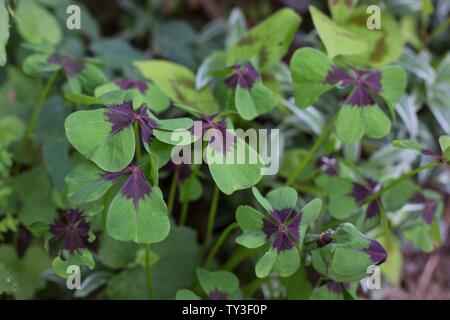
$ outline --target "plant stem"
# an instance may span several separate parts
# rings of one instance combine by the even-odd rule
[[[139,128],[138,124],[134,123],[133,126],[135,137],[135,154],[136,162],[138,162],[141,160],[142,156],[141,144],[141,140]]]
[[[200,169],[201,165],[197,164],[198,165],[195,165],[191,175],[188,180],[186,186],[184,194],[184,198],[182,200],[182,205],[180,217],[179,222],[180,225],[184,225],[186,222],[188,212],[189,204],[189,200],[188,195],[189,195],[192,183],[192,179],[194,179],[197,175]]]
[[[206,248],[211,241],[214,227],[214,225],[215,219],[217,211],[218,203],[220,194],[220,190],[216,184],[214,188],[213,196],[209,213],[207,229],[204,242]]]
[[[145,249],[145,257],[146,255],[145,264],[146,273],[147,283],[147,287],[148,299],[151,300],[152,300],[152,275],[150,263],[150,258],[151,250],[150,245],[151,244],[147,243]]]
[[[52,74],[48,80],[37,101],[35,106],[26,132],[20,147],[18,157],[18,162],[20,163],[22,159],[25,148],[31,138],[38,119],[43,106],[47,98],[51,88],[57,77],[59,70],[55,70]]]
[[[103,232],[105,232],[106,234],[107,224],[107,212],[108,207],[107,205],[108,201],[108,197],[106,194],[104,195],[103,204],[104,206],[102,212],[102,224]]]
[[[254,251],[244,247],[240,247],[242,248],[237,249],[234,253],[222,268],[225,271],[231,271],[233,270],[246,258],[254,254]]]
[[[329,133],[333,127],[335,122],[337,118],[337,112],[333,117],[328,123],[326,127],[322,131],[322,132],[315,142],[312,147],[307,154],[299,164],[293,173],[288,180],[285,185],[288,186],[292,185],[298,177],[302,174],[304,170],[328,136]]]
[[[207,269],[215,257],[218,251],[229,234],[234,230],[238,228],[238,224],[236,223],[232,223],[224,229],[215,243],[208,255],[206,261],[205,259],[204,267]]]
[[[148,244],[145,244],[145,269],[146,273],[147,287],[148,299],[152,301],[152,273],[150,261],[151,259],[151,252],[150,243],[146,243]],[[140,162],[142,157],[141,142],[141,140],[139,128],[137,124],[134,124],[133,127],[135,135],[135,158],[136,162]]]
[[[267,278],[257,278],[255,279],[250,283],[242,290],[244,295],[247,299],[250,299],[259,288],[260,290],[261,285],[268,281],[269,279],[269,277],[265,277]]]
[[[429,37],[429,42],[436,37],[442,32],[446,30],[450,25],[450,18],[447,18],[447,19],[439,24],[433,31]]]
[[[170,187],[169,191],[168,202],[168,213],[169,215],[172,214],[174,203],[176,194],[178,179],[179,173],[179,169],[177,166],[174,171]]]
[[[436,167],[441,165],[441,163],[437,162],[433,162],[433,163],[419,167],[409,172],[402,175],[398,178],[392,181],[375,193],[370,196],[364,200],[363,204],[367,204],[378,198],[387,191],[404,180],[405,180],[411,177],[420,172],[431,168]]]

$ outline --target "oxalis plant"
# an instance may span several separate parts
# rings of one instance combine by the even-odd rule
[[[0,94],[3,100],[0,112],[0,296],[7,298],[74,298],[216,300],[241,299],[357,299],[371,297],[372,284],[401,285],[405,245],[429,254],[441,245],[442,218],[450,174],[449,56],[439,56],[439,40],[448,21],[430,29],[433,14],[438,22],[444,9],[433,11],[429,1],[422,1],[422,15],[392,11],[389,6],[380,8],[381,28],[368,28],[366,1],[315,1],[306,9],[282,8],[248,28],[242,9],[233,8],[228,19],[198,32],[183,22],[161,20],[159,5],[127,7],[124,14],[135,16],[141,27],[130,25],[122,37],[103,39],[97,21],[81,3],[86,29],[75,32],[64,28],[66,1],[0,1]],[[134,47],[126,40],[143,39],[142,29],[152,32],[152,44]],[[257,134],[262,129],[277,131],[276,140]],[[276,162],[280,164],[275,173],[266,170]],[[163,39],[154,29],[174,35]],[[146,14],[153,13],[151,26]],[[255,133],[241,135],[239,129]],[[187,38],[175,39],[178,32]]]

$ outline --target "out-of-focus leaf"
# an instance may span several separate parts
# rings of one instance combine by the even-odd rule
[[[286,53],[288,48],[294,37],[298,27],[302,19],[291,9],[285,8],[278,11],[262,22],[247,32],[236,41],[228,50],[228,64],[235,64],[239,62],[255,59],[255,64],[261,71],[273,65],[281,59]]]
[[[171,62],[159,60],[152,60],[148,61],[138,61],[134,63],[145,77],[150,79],[155,82],[166,95],[170,97],[173,101],[190,106],[205,114],[213,114],[219,110],[216,100],[208,88],[204,88],[201,90],[196,90],[195,83],[195,77],[191,70],[183,66]]]
[[[2,66],[6,64],[6,47],[9,37],[9,15],[6,8],[4,0],[1,0],[0,3],[0,66]]]
[[[6,116],[0,119],[0,147],[7,147],[13,142],[17,141],[21,139],[25,132],[25,124],[18,118],[14,116]]]
[[[144,59],[144,54],[140,52],[129,44],[129,43],[120,39],[112,38],[103,38],[102,39],[92,42],[90,49],[95,53],[97,57],[101,59],[111,71],[115,71],[119,70],[122,71],[123,75],[127,77],[134,77],[138,75],[138,73],[132,63],[135,60]]]
[[[399,102],[395,105],[395,109],[404,123],[407,130],[411,139],[415,139],[419,132],[419,119],[417,113],[419,106],[416,97],[413,95],[405,95],[400,98]]]
[[[359,39],[355,34],[337,25],[327,16],[315,7],[311,6],[309,10],[318,33],[327,50],[328,56],[331,58],[341,55],[352,55],[361,54],[368,50],[367,43],[363,40]]]
[[[380,237],[376,238],[383,246],[389,254],[389,259],[381,266],[381,270],[385,275],[389,281],[397,285],[400,285],[403,267],[403,256],[399,241],[391,231],[387,230],[383,230]]]
[[[13,185],[19,198],[22,202],[22,207],[19,213],[20,221],[26,225],[30,225],[36,222],[42,222],[51,223],[56,213],[56,209],[51,198],[51,183],[43,167],[36,167],[14,178]]]
[[[19,258],[14,247],[10,245],[2,245],[0,248],[0,261],[8,271],[17,284],[17,289],[14,293],[17,299],[28,299],[32,298],[35,292],[45,286],[46,282],[45,278],[42,275],[43,271],[50,266],[50,260],[46,252],[41,248],[34,245],[29,247],[22,258]]]
[[[44,7],[34,0],[29,1],[20,1],[16,9],[16,13],[18,28],[18,30],[23,37],[29,42],[36,44],[46,43],[57,44],[62,40],[62,33],[60,25],[53,15]]]

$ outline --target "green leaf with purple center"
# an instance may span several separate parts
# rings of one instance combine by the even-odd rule
[[[209,142],[205,150],[208,166],[211,174],[214,180],[221,191],[226,194],[231,194],[236,191],[248,188],[257,184],[262,178],[263,163],[259,154],[241,138],[230,133],[226,135],[233,135],[235,139],[233,143],[229,144],[224,143],[225,148],[218,145],[220,138],[215,137],[215,142]]]
[[[367,276],[367,268],[374,265],[379,265],[386,261],[388,257],[387,252],[378,241],[369,238],[363,234],[350,223],[343,223],[337,228],[332,241],[328,244],[321,248],[313,251],[313,263],[316,270],[337,282],[349,282],[358,281]]]
[[[376,103],[376,97],[382,97],[394,116],[394,106],[406,88],[406,74],[401,67],[393,66],[384,67],[379,70],[362,70],[355,68],[345,70],[338,67],[325,55],[321,52],[310,48],[304,48],[296,51],[290,65],[292,73],[294,93],[297,105],[303,108],[307,107],[316,101],[321,95],[335,87],[352,88],[339,113],[336,124],[336,131],[339,138],[345,143],[354,143],[360,140],[364,135],[370,138],[379,139],[390,133],[391,123],[389,119]]]
[[[297,192],[288,186],[270,191],[265,198],[253,187],[253,192],[258,201],[267,211],[264,215],[250,206],[240,206],[236,212],[236,221],[243,231],[243,234],[236,238],[236,242],[248,248],[257,248],[270,241],[270,248],[257,263],[255,269],[256,275],[261,278],[266,277],[274,267],[279,272],[280,276],[287,277],[291,275],[297,270],[300,265],[300,253],[305,232],[309,224],[319,216],[322,205],[321,199],[316,199],[308,203],[301,211],[297,212],[295,208],[297,200]]]
[[[132,124],[137,123],[140,129],[142,141],[147,150],[149,150],[149,144],[153,136],[164,143],[175,144],[178,142],[171,139],[172,132],[177,129],[186,129],[192,127],[192,120],[188,118],[173,119],[167,120],[158,120],[145,106],[136,111],[132,110],[131,103],[125,103],[123,104],[95,110],[74,112],[66,118],[65,125],[67,138],[74,147],[78,151],[105,171],[114,172],[120,171],[130,163],[134,155],[135,149],[135,135]]]
[[[410,200],[410,203],[417,206],[417,209],[413,211],[410,218],[402,224],[401,231],[404,238],[413,243],[424,252],[431,252],[441,245],[440,223],[444,208],[441,195],[431,190],[425,190],[416,193]]]
[[[168,216],[167,208],[161,191],[158,187],[151,186],[142,174],[133,172],[123,186],[120,192],[116,194],[109,207],[107,217],[107,229],[110,235],[114,238],[121,241],[133,241],[139,243],[155,243],[163,241],[168,235],[170,230],[170,222]]]
[[[72,93],[83,94],[93,94],[95,88],[103,84],[107,81],[106,77],[99,67],[97,61],[89,58],[79,59],[72,58],[69,55],[57,53],[55,48],[50,48],[51,52],[41,52],[33,54],[27,57],[23,64],[23,69],[25,73],[34,76],[44,73],[52,72],[57,70],[61,70],[67,78],[67,85]],[[38,48],[31,48],[34,50],[38,50]]]

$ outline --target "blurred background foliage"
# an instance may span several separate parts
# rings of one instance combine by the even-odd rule
[[[196,71],[215,50],[223,50],[232,40],[278,9],[288,5],[303,17],[302,24],[284,61],[289,62],[292,53],[302,46],[318,46],[319,40],[307,10],[311,3],[327,13],[327,2],[318,0],[252,0],[242,1],[220,0],[87,0],[83,1],[55,0],[6,1],[6,5],[15,6],[14,19],[6,49],[8,62],[0,71],[0,274],[10,275],[17,283],[0,280],[0,296],[22,298],[146,298],[146,292],[142,260],[142,248],[135,244],[121,243],[99,233],[92,246],[98,265],[84,280],[83,289],[74,294],[65,289],[65,280],[58,277],[50,268],[50,257],[26,227],[37,221],[52,222],[61,206],[60,192],[66,175],[78,156],[72,153],[64,134],[64,121],[71,105],[56,93],[48,99],[38,120],[32,142],[41,152],[26,151],[24,159],[26,165],[19,168],[13,166],[31,111],[44,86],[44,81],[27,75],[22,70],[22,64],[30,52],[22,43],[38,44],[46,41],[75,57],[92,56],[99,59],[108,78],[126,77],[141,78],[140,74],[132,64],[133,60],[160,58],[178,62]],[[450,41],[449,22],[450,0],[388,0],[359,2],[366,5],[377,3],[394,17],[399,27],[391,31],[399,42],[404,42],[398,61],[409,73],[408,91],[395,107],[398,118],[389,137],[378,141],[369,140],[343,147],[343,159],[358,164],[365,173],[381,180],[396,176],[410,167],[417,160],[424,164],[424,159],[412,152],[395,150],[389,143],[393,138],[419,140],[429,148],[436,148],[436,136],[450,133]],[[369,294],[361,292],[362,296],[374,298],[450,298],[450,201],[450,176],[447,170],[431,178],[424,174],[419,174],[419,182],[443,195],[442,246],[430,253],[424,253],[409,241],[388,239],[384,243],[392,261],[385,271],[390,281],[384,290]],[[192,213],[189,227],[174,227],[168,239],[155,247],[155,298],[173,298],[177,289],[191,286],[195,281],[195,270],[202,256],[196,230],[203,234],[205,216]],[[289,112],[285,109],[259,119],[261,126],[277,126],[283,131],[283,140],[287,149],[280,175],[287,178],[292,170],[292,163],[298,160],[324,126],[328,105],[337,103],[335,95],[327,93],[312,109]],[[242,192],[233,195],[222,202],[216,229],[217,233],[233,221],[235,206],[248,200],[248,193]],[[291,286],[283,287],[276,278],[264,285],[259,297],[297,297]],[[74,32],[65,28],[66,9],[69,4],[78,4],[82,11],[82,29]],[[254,277],[250,259],[236,267],[231,259],[224,267],[230,270],[235,269],[244,285]],[[191,212],[204,212],[209,208],[210,190],[205,188],[206,195],[192,204]],[[231,239],[219,258],[223,263],[235,249],[242,256],[249,255],[245,248],[236,249]],[[282,64],[277,74],[282,88],[289,82]],[[300,181],[310,181],[313,169],[307,171]],[[269,176],[262,185],[272,186],[277,184]],[[394,219],[406,213],[396,208]],[[336,141],[331,139],[328,148],[334,150]],[[167,191],[169,181],[164,181],[163,186]],[[14,296],[6,293],[16,290]],[[313,192],[322,192],[311,187]]]

